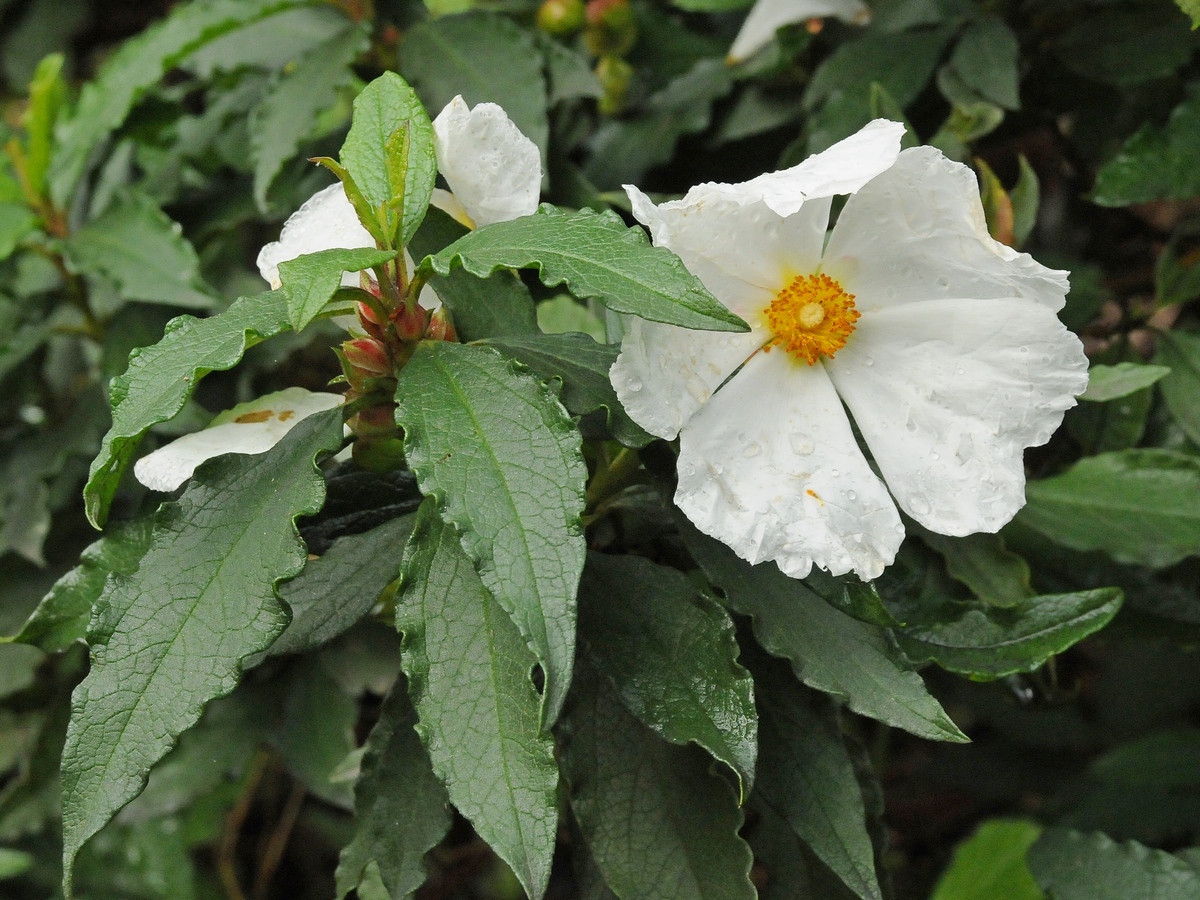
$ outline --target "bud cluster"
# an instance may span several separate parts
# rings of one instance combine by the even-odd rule
[[[603,91],[598,102],[599,110],[606,115],[618,115],[625,109],[634,72],[633,68],[624,58],[636,43],[638,34],[636,16],[628,0],[548,0],[544,0],[538,11],[536,19],[539,28],[549,34],[566,38],[579,33],[583,48],[596,60],[595,72]]]

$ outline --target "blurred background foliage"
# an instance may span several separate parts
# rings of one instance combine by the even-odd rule
[[[843,722],[864,786],[885,892],[893,898],[1151,898],[1200,897],[1200,563],[1200,71],[1190,17],[1170,0],[874,0],[868,26],[816,19],[785,26],[762,52],[734,64],[725,57],[749,6],[744,0],[407,0],[134,2],[127,0],[0,0],[0,597],[0,634],[14,635],[45,594],[99,590],[107,572],[123,570],[122,541],[93,542],[79,490],[109,420],[105,391],[133,348],[155,342],[173,315],[210,313],[263,288],[253,258],[291,212],[330,176],[305,160],[337,152],[358,90],[383,70],[399,70],[434,112],[454,96],[498,102],[544,153],[546,199],[569,207],[624,208],[623,182],[669,196],[703,180],[738,181],[804,159],[881,115],[907,122],[909,138],[976,166],[992,235],[1073,274],[1064,320],[1083,337],[1093,361],[1093,386],[1052,443],[1029,454],[1030,504],[1001,535],[956,540],[915,533],[878,587],[910,623],[954,604],[999,615],[1030,597],[1117,585],[1125,606],[1110,626],[1031,673],[996,678],[971,658],[926,644],[905,651],[934,661],[926,680],[973,744],[932,744],[853,716]],[[330,898],[338,854],[354,834],[352,789],[365,739],[399,667],[396,632],[368,619],[317,652],[268,659],[208,712],[152,774],[148,788],[83,851],[75,881],[88,898]],[[71,691],[88,666],[81,635],[45,622],[0,649],[0,895],[15,899],[56,897],[60,880],[57,770]],[[330,332],[315,328],[252,350],[239,368],[209,377],[183,415],[154,429],[159,442],[200,426],[217,410],[291,384],[319,390],[334,374]],[[421,898],[520,897],[514,878],[461,819],[431,857],[433,876]],[[760,858],[754,876],[764,896],[853,897],[812,859],[806,888],[771,880],[771,846],[753,809],[746,825]],[[533,285],[543,329],[603,331],[589,311]],[[567,832],[549,896],[608,896],[571,867]],[[143,493],[126,483],[114,511],[136,531]]]

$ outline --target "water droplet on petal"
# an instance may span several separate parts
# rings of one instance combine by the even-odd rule
[[[761,452],[761,446],[758,442],[754,442],[745,447],[743,454],[745,457],[750,458],[759,455]]]
[[[643,386],[641,381],[635,378],[629,380],[627,384],[628,390],[635,393],[641,390]]]
[[[853,501],[857,499],[857,495],[855,491],[851,490],[846,494],[849,500]]]
[[[870,358],[866,358],[865,361],[865,365],[869,367],[874,365],[874,361]]]
[[[809,455],[814,451],[815,445],[811,438],[806,435],[799,433],[795,433],[789,436],[789,442],[791,447],[794,452],[800,455]]]
[[[920,494],[912,494],[908,499],[908,504],[915,515],[924,515],[930,513],[931,507],[926,497]]]
[[[831,476],[836,477],[840,476],[840,471],[835,468],[830,470],[830,472]]]

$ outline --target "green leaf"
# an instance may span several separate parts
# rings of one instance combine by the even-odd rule
[[[470,12],[465,14],[427,20],[408,29],[400,49],[399,70],[418,92],[429,110],[440,110],[457,95],[461,95],[470,107],[489,101],[500,105],[520,131],[540,148],[544,169],[549,138],[546,86],[543,71],[543,57],[531,35],[507,17],[492,13]]]
[[[544,203],[536,214],[488,226],[468,234],[421,263],[420,271],[448,274],[456,265],[481,278],[501,267],[536,268],[543,283],[551,287],[565,283],[572,294],[583,299],[596,298],[614,311],[689,328],[724,331],[746,331],[749,327],[715,298],[669,249],[652,247],[641,230],[627,228],[615,213],[566,212]]]
[[[1011,606],[1019,604],[1035,594],[1030,585],[1030,569],[1025,560],[1005,547],[1003,538],[998,535],[982,533],[959,537],[949,537],[921,529],[917,532],[925,543],[944,557],[948,574],[969,587],[980,600],[995,606]]]
[[[771,654],[790,660],[798,678],[809,686],[834,696],[857,712],[930,739],[960,741],[967,740],[926,689],[920,677],[911,668],[885,628],[859,621],[837,610],[799,581],[788,577],[771,564],[751,566],[723,545],[681,521],[681,534],[688,549],[708,579],[724,592],[727,604],[736,611],[754,618],[754,631],[761,645]]]
[[[307,554],[294,526],[295,518],[317,512],[324,498],[324,483],[313,465],[318,454],[338,449],[343,439],[340,409],[310,415],[265,455],[224,455],[201,465],[179,502],[164,504],[156,516],[151,546],[134,576],[110,578],[96,608],[90,632],[93,666],[73,695],[71,723],[63,753],[64,886],[69,896],[72,861],[82,845],[143,787],[150,768],[169,750],[179,734],[198,720],[205,702],[228,693],[238,682],[243,658],[267,647],[287,622],[275,593],[274,584],[301,570]]]
[[[1087,78],[1107,84],[1129,86],[1167,76],[1188,62],[1192,49],[1187,20],[1177,11],[1162,3],[1130,7],[1115,4],[1107,9],[1100,9],[1081,17],[1054,41],[1054,50],[1067,68]]]
[[[1042,833],[1042,825],[1022,820],[992,819],[983,822],[973,836],[959,844],[950,865],[939,881],[930,900],[995,900],[1002,897],[1006,900],[1045,900],[1025,861],[1026,852]]]
[[[814,568],[810,574],[803,579],[805,586],[841,612],[865,622],[889,627],[901,624],[871,582],[862,582],[855,575],[833,576],[818,568]]]
[[[350,786],[345,781],[332,782],[332,777],[345,758],[356,750],[354,730],[358,715],[357,700],[344,692],[322,661],[312,655],[298,658],[288,670],[287,690],[280,708],[281,717],[273,742],[292,775],[311,793],[325,802],[349,810],[353,804]]]
[[[24,238],[36,230],[39,221],[38,216],[24,205],[0,201],[0,262],[9,257]]]
[[[562,102],[578,98],[596,98],[602,96],[603,89],[588,58],[582,53],[539,31],[535,35],[539,50],[545,55],[545,68],[547,83],[547,106],[552,107]]]
[[[518,336],[537,333],[538,329],[534,303],[529,291],[514,273],[505,269],[497,270],[489,277],[480,279],[461,269],[455,269],[445,276],[434,275],[428,282],[445,307],[450,310],[455,328],[460,339],[465,342],[497,337]],[[421,259],[441,250],[470,231],[440,209],[431,207],[408,248],[415,258]]]
[[[165,215],[147,195],[134,193],[122,196],[101,216],[70,236],[64,243],[64,251],[72,264],[82,273],[112,278],[123,298],[203,310],[213,309],[217,302],[199,276],[199,260],[191,244],[182,236],[180,226]]]
[[[1128,396],[1161,380],[1171,372],[1171,367],[1162,365],[1150,365],[1128,362],[1122,362],[1115,365],[1093,364],[1089,370],[1089,383],[1086,391],[1078,397],[1081,401],[1104,402]]]
[[[1193,85],[1182,102],[1173,111],[1165,126],[1159,127],[1148,123],[1127,140],[1118,153],[1102,167],[1097,174],[1091,198],[1095,203],[1105,206],[1119,206],[1165,199],[1188,199],[1200,194],[1200,144],[1194,137],[1200,130],[1200,87]]]
[[[1177,6],[1191,18],[1193,25],[1193,29],[1200,27],[1200,0],[1176,0]]]
[[[1100,832],[1088,834],[1063,828],[1048,828],[1028,851],[1027,862],[1038,884],[1056,900],[1191,900],[1200,895],[1200,871],[1172,854],[1150,849],[1133,841],[1117,844]]]
[[[408,697],[406,682],[401,677],[385,701],[379,717],[366,742],[361,775],[355,787],[356,829],[352,841],[342,850],[336,875],[338,900],[361,884],[372,862],[390,898],[405,898],[422,885],[427,877],[422,857],[443,838],[453,821],[446,791],[433,772],[429,758],[417,735],[417,715]]]
[[[1103,452],[1125,450],[1135,447],[1141,442],[1146,430],[1148,419],[1153,403],[1153,391],[1149,388],[1142,388],[1108,403],[1084,403],[1068,411],[1064,420],[1066,430],[1080,445],[1086,455],[1095,455]]]
[[[237,364],[250,346],[275,335],[287,328],[287,294],[279,291],[239,299],[220,315],[201,320],[187,315],[171,320],[161,341],[152,346],[132,351],[126,372],[113,380],[109,388],[114,420],[91,467],[84,494],[88,517],[94,526],[101,527],[121,479],[146,431],[153,425],[167,421],[183,409],[199,381],[207,372],[227,370]]]
[[[1017,38],[1009,27],[999,18],[983,18],[969,25],[962,34],[951,56],[949,64],[964,84],[985,99],[1009,110],[1020,109],[1019,86],[1019,48]]]
[[[349,64],[369,45],[368,36],[359,24],[348,24],[339,31],[301,57],[294,66],[284,70],[267,94],[251,113],[249,129],[254,160],[254,196],[260,210],[266,211],[268,190],[284,164],[295,155],[302,142],[314,133],[319,115],[334,104],[340,91],[351,83],[355,75]]]
[[[561,398],[568,411],[574,415],[584,415],[600,409],[606,409],[609,426],[615,439],[626,446],[640,448],[654,439],[630,418],[617,398],[608,375],[620,348],[606,344],[599,344],[586,335],[575,333],[492,339],[485,342],[524,364],[545,379],[558,379],[562,384]]]
[[[623,898],[670,897],[677,900],[753,900],[756,894],[747,876],[753,860],[750,850],[737,834],[743,819],[728,782],[712,773],[708,757],[696,747],[679,747],[660,740],[623,708],[614,688],[582,658],[578,664],[569,713],[560,727],[564,738],[562,766],[570,785],[570,804],[593,858],[613,892]]]
[[[454,526],[443,522],[432,499],[422,504],[406,551],[396,613],[397,628],[403,633],[402,660],[420,722],[416,728],[454,805],[512,869],[531,898],[540,898],[546,888],[555,844],[558,814],[556,796],[558,775],[552,739],[540,730],[540,699],[529,676],[536,661],[516,628],[485,587],[462,548]]]
[[[15,878],[32,868],[36,859],[30,854],[23,851],[5,848],[0,848],[0,880]]]
[[[361,534],[347,535],[338,539],[323,556],[309,562],[297,577],[280,585],[278,592],[292,612],[291,622],[265,654],[263,658],[308,652],[334,639],[366,616],[377,603],[382,592],[398,576],[401,551],[413,527],[412,514],[393,519]]]
[[[538,303],[536,311],[537,324],[542,334],[553,335],[575,332],[585,334],[598,343],[603,344],[607,342],[605,322],[589,308],[568,294],[564,293]]]
[[[1155,361],[1171,370],[1160,383],[1161,392],[1168,409],[1176,422],[1193,443],[1200,445],[1200,337],[1179,331],[1169,331],[1159,335],[1158,347]]]
[[[397,255],[396,250],[379,250],[372,248],[344,249],[337,248],[318,251],[279,263],[279,271],[283,290],[287,296],[288,316],[292,329],[298,333],[315,319],[338,290],[344,272],[355,272],[393,261]]]
[[[757,734],[753,684],[749,674],[737,661],[739,651],[732,621],[721,606],[703,595],[684,574],[635,556],[613,556],[591,553],[580,588],[580,642],[598,672],[612,681],[624,706],[663,739],[680,746],[693,741],[736,772],[743,800],[754,778]]]
[[[1185,303],[1200,296],[1200,254],[1196,253],[1200,240],[1200,223],[1186,221],[1177,229],[1159,255],[1156,263],[1155,280],[1156,306],[1160,308],[1179,303]]]
[[[93,605],[102,594],[107,577],[112,573],[128,577],[134,573],[150,545],[152,518],[144,517],[110,527],[109,532],[82,552],[79,565],[60,578],[41,601],[13,640],[34,645],[48,652],[64,650],[75,641],[85,639]]]
[[[575,645],[575,598],[586,551],[579,518],[584,506],[585,467],[582,459],[580,434],[550,390],[491,349],[440,342],[422,342],[398,377],[396,421],[404,430],[405,452],[423,494],[435,494],[443,518],[461,529],[464,549],[477,564],[484,584],[516,624],[545,670],[546,723],[556,718],[569,685]]]
[[[432,127],[429,117],[414,91],[395,72],[386,72],[366,87],[354,102],[353,123],[340,152],[341,161],[375,211],[386,234],[394,237],[394,247],[400,247],[408,243],[425,215],[437,176]],[[408,131],[401,150],[393,142],[393,136]],[[400,198],[400,218],[393,223],[393,202]]]
[[[44,57],[38,64],[29,88],[29,106],[25,123],[28,140],[26,156],[26,176],[31,192],[38,197],[44,197],[46,187],[46,177],[49,166],[55,126],[67,100],[67,88],[62,75],[64,57],[60,52]]]
[[[818,710],[786,667],[769,661],[754,667],[760,717],[760,755],[756,790],[758,798],[785,822],[842,881],[864,900],[880,900],[882,895],[876,874],[872,842],[865,825],[866,814],[862,793],[852,763],[843,744],[837,720],[831,709]]]
[[[127,41],[107,61],[97,78],[84,85],[73,117],[65,123],[50,165],[49,178],[52,199],[58,206],[67,206],[92,153],[124,120],[133,107],[149,89],[160,82],[164,74],[189,54],[206,43],[239,27],[301,3],[306,0],[203,0],[176,7],[170,16]]]
[[[1164,449],[1124,450],[1083,459],[1061,475],[1029,483],[1026,488],[1027,504],[1018,515],[1018,520],[1066,547],[1078,550],[1103,550],[1120,562],[1163,568],[1200,551],[1200,459]]]
[[[906,655],[916,663],[932,661],[947,670],[979,679],[994,679],[1035,669],[1053,656],[1107,625],[1121,606],[1124,594],[1116,587],[1067,594],[1038,596],[1018,605],[1005,608],[970,608],[956,621],[925,626],[913,626],[896,632],[896,640]]]
[[[1019,174],[1017,183],[1010,192],[1010,199],[1012,203],[1014,216],[1013,229],[1017,248],[1023,246],[1030,236],[1035,226],[1040,205],[1040,186],[1037,174],[1024,154],[1018,154]]]

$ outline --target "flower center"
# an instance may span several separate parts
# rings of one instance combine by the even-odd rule
[[[813,366],[821,355],[831,358],[844,346],[860,315],[853,304],[854,296],[845,292],[837,281],[824,274],[795,277],[764,310],[765,317],[774,336],[765,349],[769,350],[776,344],[782,345],[792,357]]]

